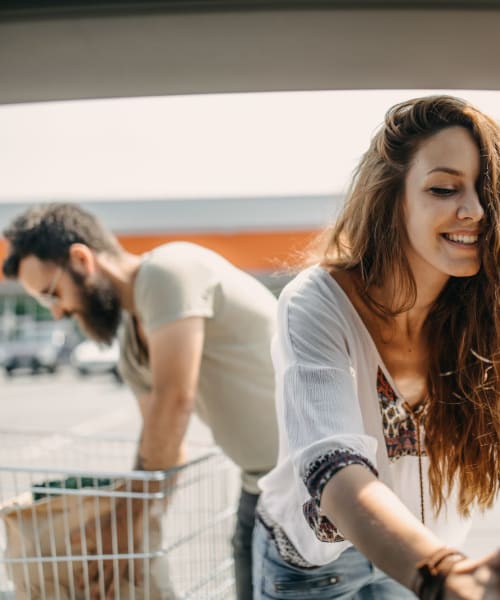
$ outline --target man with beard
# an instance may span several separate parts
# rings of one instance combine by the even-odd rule
[[[120,373],[137,398],[143,419],[143,426],[136,467],[147,470],[167,469],[179,463],[183,438],[193,409],[210,426],[216,442],[242,470],[242,487],[235,534],[233,539],[238,599],[251,599],[251,542],[255,506],[258,495],[257,479],[273,467],[277,453],[277,434],[274,404],[274,378],[270,355],[270,341],[274,328],[276,300],[264,286],[210,250],[184,242],[165,244],[142,256],[127,253],[97,218],[74,204],[49,204],[29,209],[14,220],[4,233],[10,247],[2,268],[6,277],[19,279],[27,292],[50,310],[55,318],[74,317],[89,337],[109,344],[119,331],[121,352]]]

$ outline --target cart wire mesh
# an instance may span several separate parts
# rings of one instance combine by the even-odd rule
[[[136,441],[111,437],[78,436],[58,433],[0,432],[0,599],[71,600],[105,598],[111,582],[114,600],[231,599],[235,597],[232,554],[230,540],[234,525],[238,478],[236,467],[219,451],[214,450],[170,471],[130,471],[136,452]]]

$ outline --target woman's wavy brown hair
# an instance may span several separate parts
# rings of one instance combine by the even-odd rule
[[[405,179],[413,158],[423,140],[448,127],[462,126],[472,134],[480,153],[480,172],[477,189],[484,211],[481,239],[481,267],[476,275],[469,277],[451,277],[432,307],[425,324],[430,356],[430,368],[427,382],[430,401],[425,415],[426,449],[430,459],[429,477],[432,498],[436,511],[440,511],[456,479],[459,486],[459,511],[466,516],[475,502],[482,508],[491,506],[500,488],[500,229],[500,129],[497,123],[463,100],[448,96],[432,96],[407,101],[392,107],[356,169],[344,208],[336,222],[321,237],[323,263],[326,267],[354,271],[359,274],[361,295],[372,309],[383,318],[390,318],[412,307],[416,299],[416,284],[404,252],[407,237],[403,204]],[[398,297],[390,299],[387,305],[379,304],[369,292],[394,275],[398,275]]]

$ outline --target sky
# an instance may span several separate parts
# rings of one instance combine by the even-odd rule
[[[81,101],[0,106],[0,202],[59,200],[167,199],[172,198],[328,194],[342,193],[347,187],[351,173],[388,108],[400,100],[438,92],[417,90],[398,91],[289,92],[275,93],[187,96]],[[500,92],[446,91],[469,100],[500,121]]]

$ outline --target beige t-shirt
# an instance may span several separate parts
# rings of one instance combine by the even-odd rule
[[[274,375],[270,353],[270,343],[275,327],[276,299],[267,288],[214,252],[188,242],[174,242],[159,247],[144,256],[135,281],[134,297],[137,312],[142,326],[147,334],[170,322],[193,316],[205,317],[205,336],[195,409],[199,417],[210,427],[215,441],[234,462],[242,468],[243,488],[252,493],[258,493],[257,479],[273,467],[277,459],[278,437],[274,404]],[[138,397],[150,392],[152,378],[147,356],[138,342],[132,318],[126,312],[120,335],[121,354],[120,371],[124,379]]]

